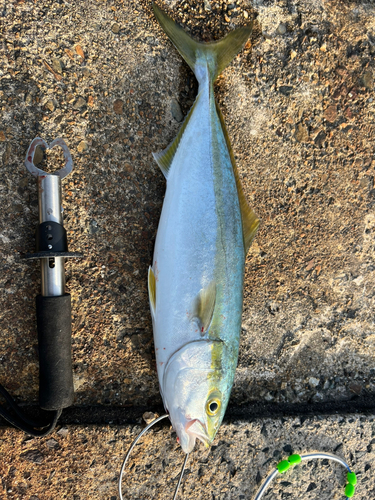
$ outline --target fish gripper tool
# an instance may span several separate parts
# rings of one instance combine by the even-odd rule
[[[44,410],[53,411],[52,421],[47,424],[49,428],[35,431],[34,427],[47,427],[26,417],[24,424],[22,411],[3,387],[0,385],[0,391],[18,416],[10,420],[1,409],[0,414],[17,427],[33,435],[42,436],[52,431],[63,409],[73,404],[74,396],[71,346],[71,297],[65,290],[65,258],[82,257],[81,253],[68,251],[67,233],[63,225],[61,181],[73,170],[73,161],[67,145],[61,138],[57,138],[49,146],[42,138],[35,138],[31,143],[26,154],[25,165],[29,172],[35,177],[37,182],[39,222],[36,233],[36,253],[23,255],[23,259],[40,259],[41,281],[41,293],[36,296],[36,307],[39,359],[39,405]],[[65,163],[64,167],[52,173],[46,173],[34,164],[34,155],[38,147],[44,151],[57,146],[62,147]]]
[[[71,354],[71,296],[65,292],[65,273],[64,266],[66,258],[77,257],[83,257],[80,253],[68,252],[67,234],[63,224],[62,196],[61,181],[73,170],[73,161],[66,143],[60,138],[55,139],[49,146],[42,138],[35,138],[30,145],[26,156],[25,163],[27,170],[37,179],[38,195],[39,221],[36,234],[36,252],[32,254],[26,254],[25,259],[40,259],[41,273],[41,294],[36,297],[36,303],[40,372],[39,402],[42,409],[51,410],[56,410],[70,406],[73,402],[74,396]],[[52,174],[48,174],[34,165],[34,156],[37,146],[43,150],[50,149],[56,146],[62,147],[65,162],[65,166]]]

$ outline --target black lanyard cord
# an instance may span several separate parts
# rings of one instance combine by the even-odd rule
[[[0,406],[0,416],[2,417],[12,425],[32,436],[37,437],[45,437],[53,431],[62,412],[62,409],[55,410],[49,412],[49,422],[35,420],[26,415],[13,399],[5,388],[0,383],[0,392],[16,415],[13,415],[6,409]]]

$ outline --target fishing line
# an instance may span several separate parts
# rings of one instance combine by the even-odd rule
[[[135,439],[132,443],[126,455],[121,468],[120,473],[118,488],[120,500],[124,500],[122,493],[122,479],[125,467],[131,453],[134,448],[141,437],[147,433],[150,428],[163,419],[170,416],[166,414],[159,417],[154,420],[148,425],[146,427]],[[180,486],[186,465],[189,454],[186,454],[177,485],[174,493],[173,500],[175,500]]]
[[[279,474],[285,473],[291,466],[298,465],[302,460],[319,459],[328,459],[339,463],[347,469],[347,477],[348,483],[345,488],[346,500],[348,500],[354,496],[357,482],[356,474],[352,472],[349,466],[341,457],[328,453],[321,453],[317,452],[303,455],[294,454],[289,456],[287,460],[284,460],[279,463],[274,471],[269,475],[253,500],[260,500],[263,496],[274,478]]]
[[[289,470],[293,466],[297,465],[303,461],[314,459],[326,459],[334,461],[338,463],[347,469],[347,479],[348,483],[345,488],[346,500],[348,500],[354,496],[355,492],[355,487],[357,483],[357,478],[355,473],[351,471],[350,467],[342,458],[330,453],[326,453],[314,452],[315,453],[303,454],[305,455],[293,454],[286,459],[278,463],[275,470],[271,472],[255,496],[254,500],[261,500],[273,480],[279,473],[282,474]],[[118,486],[119,492],[120,500],[124,500],[122,493],[122,478],[126,464],[132,451],[142,436],[147,433],[150,428],[163,419],[169,417],[169,415],[165,414],[152,421],[135,439],[132,443],[126,455],[121,468]],[[182,479],[188,458],[189,454],[186,454],[178,482],[174,493],[173,500],[176,500],[177,495]]]

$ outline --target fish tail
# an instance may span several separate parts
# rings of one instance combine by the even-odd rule
[[[156,18],[163,29],[189,66],[194,72],[199,82],[201,77],[199,68],[204,60],[207,64],[211,80],[214,81],[221,72],[225,69],[244,46],[252,31],[252,23],[234,30],[220,40],[208,43],[195,41],[172,19],[153,2],[153,8]]]

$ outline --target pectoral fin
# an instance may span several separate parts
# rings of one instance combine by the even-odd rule
[[[154,273],[150,265],[148,273],[148,286],[149,298],[151,313],[153,318],[155,317],[156,299],[156,281]]]
[[[202,334],[207,330],[211,322],[215,306],[216,298],[216,284],[213,280],[205,289],[201,289],[194,301],[193,306],[191,317],[192,320],[197,320]]]

